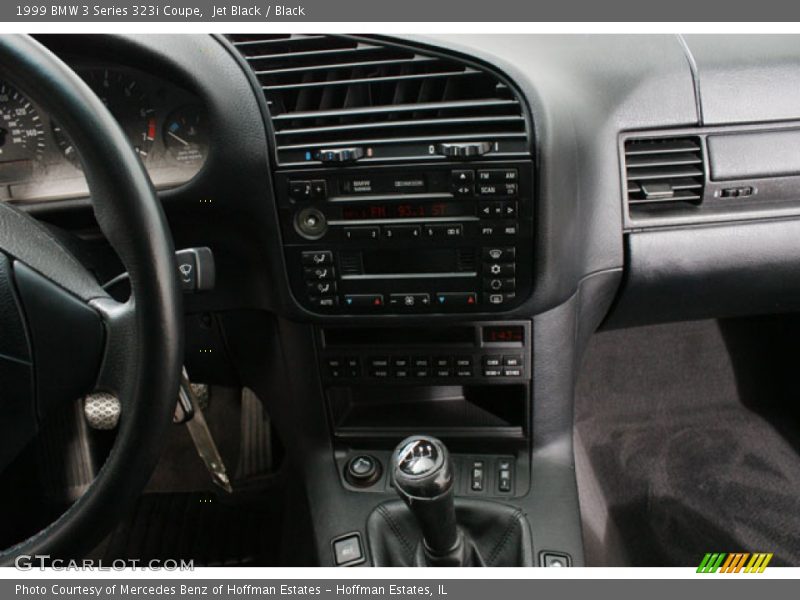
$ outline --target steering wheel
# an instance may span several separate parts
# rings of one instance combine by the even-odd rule
[[[132,293],[129,301],[121,304],[108,296],[95,279],[46,228],[9,204],[0,202],[0,435],[0,473],[25,449],[47,415],[90,392],[101,391],[114,395],[122,404],[115,445],[89,489],[56,521],[37,534],[6,550],[0,549],[0,565],[11,563],[18,554],[78,557],[102,538],[141,492],[155,466],[176,402],[182,358],[182,307],[172,239],[161,206],[143,166],[117,122],[90,88],[52,52],[30,37],[0,35],[0,77],[37,102],[67,131],[82,159],[97,223],[129,272]]]

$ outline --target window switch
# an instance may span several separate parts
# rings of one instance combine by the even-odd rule
[[[484,487],[484,470],[482,461],[475,461],[472,466],[471,475],[471,490],[477,492],[483,491]]]

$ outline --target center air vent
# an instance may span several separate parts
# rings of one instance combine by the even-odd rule
[[[705,182],[703,147],[700,138],[699,137],[628,139],[625,143],[625,163],[627,182],[627,200],[631,209],[653,209],[680,206],[698,205],[702,202]]]
[[[519,98],[497,75],[477,66],[369,38],[327,35],[230,35],[230,40],[247,61],[260,83],[270,110],[279,165],[294,166],[319,163],[324,149],[355,148],[348,156],[363,156],[358,162],[397,161],[413,159],[445,160],[439,152],[439,144],[458,142],[480,143],[489,148],[487,156],[517,157],[530,155],[526,121]]]

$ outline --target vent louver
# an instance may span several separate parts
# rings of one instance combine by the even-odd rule
[[[358,162],[421,159],[444,159],[436,152],[437,144],[452,142],[491,142],[490,156],[512,157],[529,155],[527,127],[521,104],[515,93],[494,74],[451,58],[443,58],[370,38],[328,35],[230,35],[230,40],[252,68],[263,90],[270,110],[279,164],[286,166],[317,163],[322,149],[359,147],[365,156]]]
[[[625,165],[627,181],[627,202],[632,209],[676,206],[680,203],[697,205],[702,202],[705,182],[703,148],[700,138],[691,136],[676,138],[662,138],[630,139],[625,142]]]

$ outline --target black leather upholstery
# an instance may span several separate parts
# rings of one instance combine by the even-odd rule
[[[466,566],[510,567],[515,566],[535,566],[530,529],[527,519],[521,510],[498,502],[468,499],[456,499],[456,513],[458,523],[471,547],[471,559]],[[408,567],[417,566],[426,566],[421,544],[421,535],[413,515],[401,501],[390,501],[379,505],[371,514],[367,523],[367,539],[374,566]]]

